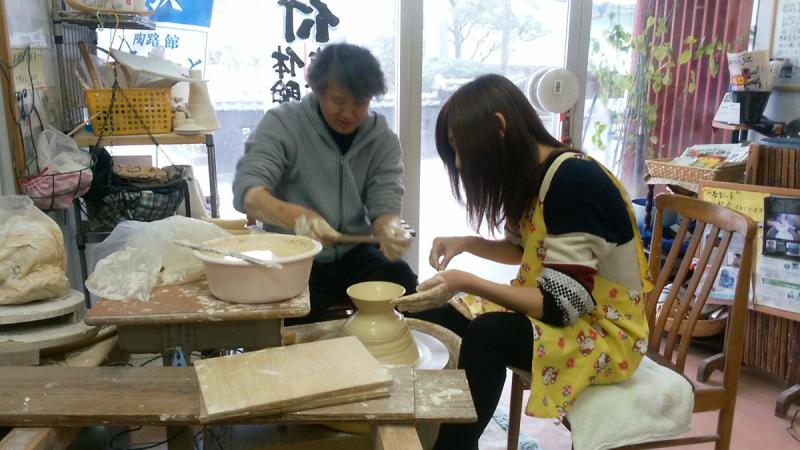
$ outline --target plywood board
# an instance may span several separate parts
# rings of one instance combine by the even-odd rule
[[[205,409],[201,414],[201,420],[209,421],[257,414],[261,415],[308,409],[388,395],[392,379],[387,370],[381,366],[356,337],[347,337],[285,347],[280,347],[232,356],[202,360],[194,363]]]
[[[415,417],[417,421],[435,420],[447,423],[471,423],[476,421],[477,417],[464,370],[443,370],[437,371],[421,370],[415,372]]]
[[[364,400],[346,404],[335,405],[292,412],[282,415],[287,420],[301,417],[305,419],[338,417],[342,421],[361,421],[374,420],[375,417],[380,416],[382,421],[389,421],[405,419],[411,421],[414,417],[414,371],[409,367],[388,368],[390,374],[394,381],[391,388],[389,397]]]
[[[82,319],[83,313],[85,311],[84,300],[84,294],[78,291],[71,290],[65,295],[58,298],[37,301],[25,304],[15,305],[4,305],[0,306],[0,331],[3,325],[14,324],[41,320],[73,314],[76,316],[68,322],[76,322]]]
[[[226,302],[215,298],[208,289],[207,282],[204,280],[187,284],[155,287],[148,301],[129,300],[125,301],[117,301],[102,299],[88,311],[85,322],[92,325],[156,325],[178,323],[195,323],[228,321],[273,319],[306,316],[311,308],[307,290],[296,297],[279,302],[260,304],[242,304]]]

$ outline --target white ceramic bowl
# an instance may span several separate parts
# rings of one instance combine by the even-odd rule
[[[301,293],[307,287],[314,256],[322,250],[322,244],[307,237],[270,233],[253,234],[224,237],[205,242],[204,245],[241,253],[281,264],[283,269],[274,269],[252,264],[230,257],[198,251],[194,251],[194,256],[203,261],[211,294],[222,300],[239,303],[265,303],[279,301],[291,298]]]

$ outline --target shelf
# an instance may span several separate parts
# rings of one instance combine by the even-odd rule
[[[154,30],[156,26],[149,18],[131,14],[120,13],[116,16],[119,17],[119,25],[116,27],[116,18],[110,14],[100,13],[103,18],[103,28],[131,29],[150,30]],[[59,11],[58,16],[59,20],[69,23],[86,26],[94,28],[99,26],[97,15],[71,11]]]
[[[144,135],[104,136],[98,145],[98,137],[82,129],[72,137],[79,147],[104,146],[151,145],[153,144],[150,136]],[[205,132],[197,134],[187,135],[179,134],[174,132],[165,134],[152,134],[153,137],[159,145],[169,145],[198,144],[207,145],[208,139],[212,134],[211,132]]]
[[[715,128],[736,131],[747,130],[749,129],[748,125],[742,124],[735,124],[723,122],[713,121],[711,125]]]
[[[749,301],[748,306],[748,310],[786,319],[796,321],[800,321],[800,313],[791,311],[784,310],[760,304],[755,304]],[[732,306],[734,300],[726,300],[714,298],[709,296],[705,304],[714,305],[721,305]]]

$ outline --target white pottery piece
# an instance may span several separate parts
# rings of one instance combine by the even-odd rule
[[[404,317],[394,309],[391,300],[400,296],[406,291],[403,287],[395,283],[376,281],[357,283],[349,287],[347,293],[357,308],[357,312],[346,321],[343,327],[343,332],[358,338],[379,362],[386,365],[415,365],[420,357],[416,342],[412,337]]]

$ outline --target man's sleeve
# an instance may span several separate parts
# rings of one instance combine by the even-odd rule
[[[244,212],[244,198],[247,191],[251,188],[257,186],[265,186],[272,192],[279,184],[290,159],[289,155],[292,150],[292,143],[287,132],[287,128],[277,115],[269,110],[259,125],[246,141],[244,154],[236,166],[236,172],[233,184],[234,206],[239,212]]]

